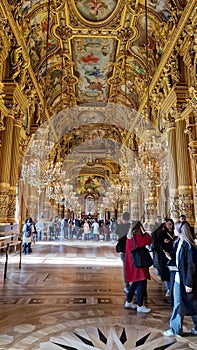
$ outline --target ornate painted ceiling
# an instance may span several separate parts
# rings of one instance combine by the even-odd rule
[[[173,25],[172,1],[163,0],[159,1],[153,0],[147,0],[148,13],[147,34],[146,30],[146,17],[145,0],[128,1],[124,0],[112,0],[104,1],[96,0],[90,1],[86,0],[80,1],[75,0],[61,1],[43,1],[34,0],[30,1],[20,1],[20,6],[18,14],[18,21],[24,34],[24,38],[28,51],[31,65],[36,78],[42,90],[46,95],[47,107],[51,115],[65,107],[87,103],[107,103],[108,101],[127,104],[131,108],[138,109],[142,100],[144,92],[147,87],[147,80],[153,77],[164,52],[166,43]]]
[[[28,82],[33,81],[34,91],[30,91],[31,99],[35,100],[34,111],[34,120],[28,121],[28,112],[26,122],[30,127],[30,132],[35,132],[36,128],[47,121],[50,126],[56,145],[49,157],[51,161],[56,160],[58,151],[61,160],[66,158],[72,177],[91,175],[115,178],[128,160],[119,159],[119,155],[125,153],[120,150],[123,145],[135,154],[137,148],[136,139],[140,137],[139,126],[133,127],[137,113],[145,113],[147,100],[150,96],[162,67],[168,58],[170,45],[177,30],[177,26],[187,4],[186,0],[51,0],[45,1],[41,0],[9,1],[3,0],[2,4],[3,12],[8,16],[8,6],[11,10],[10,24],[17,39],[10,54],[10,77],[19,82],[23,91],[30,89]],[[158,125],[158,117],[156,113],[149,122],[153,125]],[[29,74],[23,79],[21,71],[25,67]],[[79,166],[80,161],[84,156],[86,160],[85,166]],[[73,158],[78,160],[74,165]],[[147,123],[143,121],[145,130]]]

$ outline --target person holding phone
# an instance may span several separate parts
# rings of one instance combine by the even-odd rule
[[[174,246],[174,250],[172,254],[166,253],[166,257],[170,260],[171,265],[173,265],[178,269],[170,273],[173,275],[173,308],[170,320],[170,329],[164,331],[164,336],[174,336],[183,334],[183,328],[182,330],[184,316],[191,316],[194,324],[194,326],[190,331],[192,334],[197,335],[197,283],[196,276],[197,268],[195,260],[196,251],[197,247],[196,246],[188,223],[186,222],[175,224],[175,234],[178,238]]]
[[[148,267],[138,268],[135,267],[131,254],[131,250],[135,250],[135,246],[134,235],[135,237],[137,247],[143,247],[151,244],[152,240],[150,235],[146,232],[141,222],[139,221],[133,221],[130,227],[129,231],[127,235],[126,245],[125,268],[125,272],[126,280],[132,283],[128,292],[124,306],[127,308],[135,309],[139,312],[144,313],[148,313],[152,310],[144,305],[144,299],[147,294],[147,281],[150,277],[149,269]],[[137,292],[136,297],[136,305],[133,301],[134,296],[136,291]]]

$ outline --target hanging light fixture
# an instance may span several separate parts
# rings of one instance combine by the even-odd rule
[[[34,138],[30,144],[27,152],[25,156],[25,160],[22,166],[22,173],[21,171],[22,180],[37,188],[39,193],[44,189],[46,181],[45,170],[47,158],[49,153],[54,146],[54,142],[50,141],[50,137],[49,132],[44,124],[45,120],[45,116],[47,113],[46,101],[47,85],[47,80],[48,58],[49,37],[50,25],[50,0],[48,1],[47,16],[47,24],[46,43],[45,66],[44,73],[45,71],[44,86],[43,107],[42,124],[34,136]]]
[[[151,108],[150,103],[150,75],[149,52],[149,46],[148,23],[148,2],[149,1],[145,0],[145,39],[146,61],[146,72],[147,88],[146,111],[146,117],[148,120],[147,126],[151,126],[150,128],[143,131],[143,138],[138,148],[138,157],[135,161],[135,165],[131,172],[131,178],[137,182],[140,186],[144,187],[156,187],[161,186],[164,182],[168,180],[168,176],[169,170],[167,161],[161,161],[161,154],[165,151],[162,143],[161,138],[157,131],[152,122]]]

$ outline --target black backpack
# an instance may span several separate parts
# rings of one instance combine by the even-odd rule
[[[31,237],[31,228],[32,224],[28,225],[30,224],[26,224],[25,232],[25,236],[27,237]]]

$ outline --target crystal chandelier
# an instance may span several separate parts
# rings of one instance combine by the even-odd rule
[[[25,156],[25,159],[22,165],[21,176],[24,183],[28,183],[33,186],[37,188],[37,189],[40,194],[45,186],[46,179],[45,176],[45,169],[46,163],[48,156],[55,143],[49,140],[48,130],[43,129],[35,134],[34,139],[30,143]]]
[[[142,144],[139,150],[139,155],[138,159],[136,158],[134,167],[131,172],[131,178],[132,182],[135,181],[142,187],[158,187],[168,182],[169,172],[169,167],[167,158],[164,159],[160,158],[164,151],[161,144],[157,149],[152,143],[147,144]]]
[[[70,184],[70,179],[69,179],[65,170],[63,170],[63,163],[60,161],[55,162],[57,163],[52,162],[48,164],[45,170],[45,178],[46,194],[48,197],[53,199],[58,203],[62,205],[67,206],[71,203],[71,198],[74,194],[73,190],[73,186],[74,185]]]

